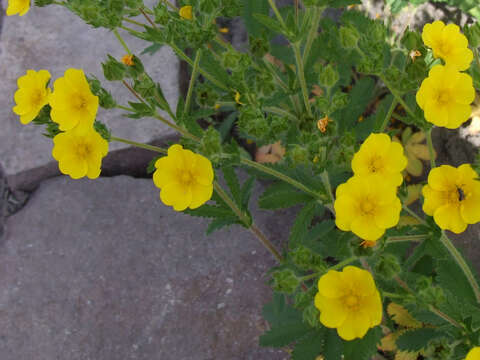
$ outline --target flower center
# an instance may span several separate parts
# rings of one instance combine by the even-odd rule
[[[373,214],[375,209],[375,205],[368,199],[366,199],[361,203],[360,207],[361,211],[364,215],[371,215]]]
[[[449,102],[451,97],[451,95],[449,91],[445,90],[441,91],[440,90],[438,94],[437,95],[437,99],[438,103],[443,104],[445,104]]]
[[[357,296],[350,294],[351,295],[347,295],[344,299],[344,304],[349,308],[354,310],[359,308],[359,300]]]
[[[373,156],[370,160],[368,166],[369,170],[373,173],[378,172],[382,170],[384,166],[382,159],[378,156]]]
[[[76,147],[76,154],[81,158],[86,158],[90,155],[91,151],[90,145],[86,143],[78,143]]]
[[[183,184],[188,185],[192,183],[194,178],[190,172],[188,171],[184,171],[180,176],[180,180]]]
[[[464,191],[463,187],[459,186],[455,186],[455,187],[448,191],[446,195],[446,201],[451,204],[458,204],[462,201],[466,199],[468,196]]]
[[[85,98],[81,95],[76,95],[78,96],[73,97],[72,102],[73,107],[78,110],[82,110],[87,106],[87,102]]]
[[[39,89],[38,89],[34,91],[31,96],[31,101],[34,105],[38,106],[42,103],[43,99],[43,95],[41,90]]]
[[[451,47],[449,43],[447,42],[441,42],[439,45],[439,49],[442,55],[444,56],[448,55],[451,51]]]

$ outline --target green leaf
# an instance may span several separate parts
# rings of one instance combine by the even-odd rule
[[[380,341],[382,334],[381,328],[378,325],[377,327],[370,329],[367,333],[363,338],[344,342],[344,360],[370,360],[377,351],[377,345]]]
[[[243,225],[242,224],[238,219],[224,218],[218,218],[213,220],[212,221],[207,228],[206,233],[208,235],[209,235],[215,231],[219,230],[224,227],[227,226],[235,224]]]
[[[310,195],[300,192],[296,190],[290,185],[282,182],[283,183],[276,183],[268,187],[265,191],[261,196],[259,200],[259,204],[260,208],[273,210],[278,209],[291,207],[301,203],[304,203],[312,199]]]
[[[219,206],[205,204],[200,207],[194,210],[188,209],[184,210],[184,213],[193,216],[211,218],[222,218],[237,219],[234,213],[228,208],[223,207]]]
[[[318,203],[313,201],[304,206],[297,216],[293,226],[292,226],[289,239],[289,243],[291,248],[295,248],[299,244],[301,244],[303,239],[307,234],[314,216],[318,215],[322,215],[323,212],[320,212],[320,207]]]
[[[342,360],[343,349],[344,343],[338,335],[336,330],[332,329],[326,329],[326,333],[323,354],[325,360]]]
[[[415,352],[419,351],[423,348],[427,347],[430,341],[443,336],[442,333],[433,328],[418,328],[420,329],[409,330],[404,333],[396,340],[396,344],[399,349],[404,351]]]
[[[268,15],[270,7],[267,0],[244,0],[243,12],[242,16],[245,22],[248,34],[252,36],[257,37],[261,36],[263,31],[265,30],[264,26],[260,23],[254,18],[253,14],[259,14]]]
[[[452,292],[455,296],[463,299],[473,304],[476,304],[476,298],[474,293],[469,283],[464,274],[457,264],[450,260],[439,260],[436,267],[437,275],[436,281],[443,287],[447,289]]]
[[[271,329],[260,337],[260,346],[265,346],[280,347],[288,345],[293,342],[300,339],[312,330],[309,326],[303,323],[303,318],[302,313],[286,303],[285,300],[285,296],[275,293],[272,301],[264,306],[263,313],[264,318],[269,322]]]
[[[243,183],[241,190],[241,206],[244,210],[248,209],[248,207],[249,201],[251,196],[255,181],[255,177],[251,176],[248,180]]]
[[[233,198],[236,204],[239,205],[241,204],[241,189],[239,181],[237,176],[233,167],[229,166],[225,166],[222,170],[224,177]]]
[[[268,331],[264,334],[260,336],[260,346],[267,347],[281,347],[286,346],[295,341],[301,338],[307,334],[311,329],[310,327],[302,322],[297,322],[293,323],[287,323],[281,326],[277,327],[273,327]]]
[[[325,328],[322,328],[310,333],[298,342],[295,346],[292,353],[291,360],[314,360],[319,355],[320,355],[323,349],[325,332]]]
[[[265,26],[266,27],[272,30],[276,33],[279,34],[283,34],[284,30],[279,22],[272,18],[267,15],[256,13],[258,14],[253,14],[254,19]]]

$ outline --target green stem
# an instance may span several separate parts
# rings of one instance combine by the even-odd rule
[[[164,154],[167,154],[167,150],[162,148],[151,145],[136,142],[126,139],[118,137],[111,136],[111,141],[115,141],[125,143],[136,147],[145,149]]]
[[[276,5],[274,0],[268,0],[269,3],[277,19],[280,23],[284,30],[285,29],[287,28],[285,23]]]
[[[154,29],[157,29],[157,27],[155,23],[153,21],[142,8],[139,8],[139,10],[145,18],[150,24]]]
[[[135,112],[135,110],[131,108],[117,104],[116,107],[117,108],[130,112]]]
[[[193,92],[194,84],[196,80],[199,66],[200,58],[201,60],[202,50],[198,49],[196,54],[191,76],[188,89],[187,94],[184,110],[184,114],[187,114],[189,111],[191,101]]]
[[[304,276],[300,278],[299,278],[301,282],[314,278],[318,277],[327,272],[331,270],[336,270],[342,268],[347,265],[359,259],[355,256],[353,256],[340,262],[335,265],[332,266],[323,271],[318,272]]]
[[[118,32],[119,31],[115,28],[113,31],[114,34],[123,47],[127,53],[128,55],[132,55],[132,52],[131,52],[123,38],[122,38]]]
[[[394,110],[398,103],[399,102],[395,99],[393,99],[390,107],[382,124],[379,130],[380,132],[384,132],[388,124],[388,123],[392,116]]]
[[[427,144],[429,152],[431,169],[435,168],[436,167],[435,154],[432,138],[432,132],[433,128],[430,128],[427,132],[426,134]]]
[[[320,176],[323,184],[326,190],[330,200],[330,204],[325,205],[335,216],[334,204],[335,200],[329,178],[329,174],[328,174],[327,170],[326,170],[322,172]]]
[[[169,1],[167,0],[161,0],[166,4],[168,4],[166,5],[172,8],[172,10],[177,11],[179,10],[176,6]]]
[[[405,296],[400,294],[390,293],[391,292],[382,291],[382,293],[383,297],[394,298],[404,298]]]
[[[408,207],[407,205],[403,204],[402,206],[405,211],[410,215],[416,219],[423,224],[425,224],[425,220],[423,219],[413,211],[409,208]]]
[[[450,240],[442,230],[442,234],[440,240],[450,254],[463,272],[469,283],[474,293],[478,303],[480,303],[480,288],[471,270],[460,253],[455,247]]]
[[[266,237],[256,225],[252,223],[249,217],[241,211],[233,201],[217,182],[218,181],[214,181],[213,185],[216,192],[225,202],[239,218],[245,226],[247,226],[252,233],[257,237],[262,244],[276,259],[280,263],[284,261],[283,257],[275,247]]]
[[[406,103],[402,98],[393,88],[385,78],[383,75],[380,75],[380,78],[384,83],[390,91],[395,98],[402,106],[406,111],[409,115],[415,118],[416,116],[415,114]]]
[[[309,55],[314,41],[318,33],[318,29],[321,16],[323,9],[317,8],[319,7],[314,6],[312,12],[313,10],[313,18],[312,25],[308,34],[306,42],[303,53],[303,63],[306,64]]]
[[[134,24],[138,26],[144,27],[146,25],[144,24],[131,19],[124,17],[122,20],[129,23]]]
[[[144,37],[143,33],[140,32],[127,27],[123,25],[122,25],[118,27],[128,32],[132,35],[137,37],[143,40],[144,40],[143,35]]]
[[[198,67],[198,71],[207,79],[218,87],[226,91],[230,91],[229,88],[222,83],[215,79],[214,77],[204,70],[202,68]],[[181,59],[185,61],[193,67],[195,62],[191,60],[179,47],[172,43],[168,44],[177,54]]]
[[[292,44],[292,45],[297,65],[297,75],[300,82],[301,87],[305,106],[309,117],[312,118],[313,116],[310,104],[308,95],[309,95],[305,78],[303,62],[302,57],[301,59],[300,47],[298,43],[297,43]]]
[[[387,244],[391,243],[402,242],[410,242],[408,241],[416,242],[420,242],[423,240],[427,239],[429,236],[426,234],[420,234],[418,235],[394,236],[388,237],[387,236],[386,242]]]
[[[478,52],[478,48],[477,48],[475,49],[474,50],[475,58],[477,65],[480,71],[480,58]]]
[[[270,107],[264,107],[263,110],[267,112],[282,116],[289,119],[293,121],[297,121],[297,117],[289,112],[280,108],[272,106],[268,106]]]
[[[263,172],[279,179],[308,194],[317,199],[321,199],[320,198],[319,194],[313,191],[301,183],[286,175],[273,169],[261,164],[245,158],[242,158],[241,161],[242,164],[249,166]]]
[[[438,309],[430,305],[429,307],[429,311],[430,311],[438,316],[448,322],[452,325],[458,328],[463,329],[465,328],[462,325],[452,318]]]

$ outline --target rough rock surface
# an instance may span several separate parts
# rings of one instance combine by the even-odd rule
[[[272,295],[266,283],[266,272],[274,261],[250,233],[238,227],[218,232],[210,237],[205,237],[206,222],[174,211],[162,204],[151,181],[121,176],[111,178],[73,181],[67,177],[59,177],[44,182],[34,194],[25,208],[8,219],[5,236],[0,243],[0,352],[2,360],[42,360],[61,359],[144,360],[287,359],[286,353],[258,347],[258,337],[265,325],[260,314],[262,306]],[[257,223],[276,244],[286,238],[289,225],[284,214],[257,212]]]
[[[2,127],[0,134],[0,159],[8,175],[43,165],[51,160],[51,140],[41,136],[42,128],[33,125],[25,126],[21,125],[16,115],[12,113],[13,95],[17,88],[16,79],[25,74],[27,69],[48,69],[52,75],[52,82],[63,74],[68,67],[81,68],[88,74],[92,74],[103,80],[101,64],[108,53],[120,60],[125,52],[112,33],[104,29],[95,29],[61,6],[48,6],[43,8],[33,7],[24,17],[12,16],[3,18],[3,28],[0,38],[0,89],[0,116]],[[173,133],[170,129],[155,119],[132,120],[121,116],[122,110],[113,110],[105,111],[100,109],[98,119],[106,122],[116,136],[147,142],[164,135]],[[174,107],[178,98],[178,60],[169,49],[163,48],[154,55],[139,55],[152,78],[160,82],[167,99]],[[132,95],[119,83],[110,83],[102,81],[103,85],[111,91],[120,104],[126,105],[128,100],[135,101]],[[124,31],[120,30],[132,51],[138,54],[150,44],[130,36]],[[118,143],[112,143],[110,148],[115,149],[126,146]]]

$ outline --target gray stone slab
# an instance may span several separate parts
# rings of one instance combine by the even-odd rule
[[[205,236],[206,221],[173,211],[158,200],[158,191],[149,180],[120,176],[92,181],[84,180],[73,181],[64,176],[45,181],[33,195],[25,208],[7,220],[6,235],[0,245],[0,352],[2,360],[47,360],[58,359],[81,360],[93,359],[110,360],[209,360],[288,359],[287,353],[258,347],[258,336],[266,326],[261,316],[262,305],[271,298],[271,291],[266,283],[266,272],[274,262],[271,256],[250,233],[239,227],[221,231],[209,237]],[[256,212],[257,223],[276,244],[287,238],[292,216],[282,212],[271,213]]]
[[[113,34],[105,29],[94,29],[64,8],[59,6],[48,6],[44,8],[33,7],[24,17],[13,16],[4,18],[3,28],[0,40],[0,116],[2,127],[0,134],[0,159],[8,175],[45,164],[51,160],[51,140],[41,136],[42,128],[33,125],[23,126],[11,109],[14,105],[13,95],[17,88],[16,79],[25,74],[27,69],[49,69],[53,80],[61,76],[68,67],[81,68],[88,74],[93,74],[103,80],[101,64],[106,58],[107,53],[119,59],[124,55],[124,51]],[[174,133],[170,129],[155,119],[132,120],[121,116],[122,111],[116,110],[105,111],[100,109],[98,119],[106,122],[116,135],[138,141],[146,142],[158,137]],[[167,99],[174,108],[178,97],[178,72],[179,62],[170,49],[165,47],[154,55],[139,55],[150,75],[161,84]],[[120,104],[126,105],[128,100],[135,101],[132,95],[119,83],[105,83],[105,87],[111,91]],[[125,31],[119,30],[125,38],[131,50],[138,55],[149,44],[126,34]],[[126,146],[118,143],[111,143],[111,149],[117,149]]]

